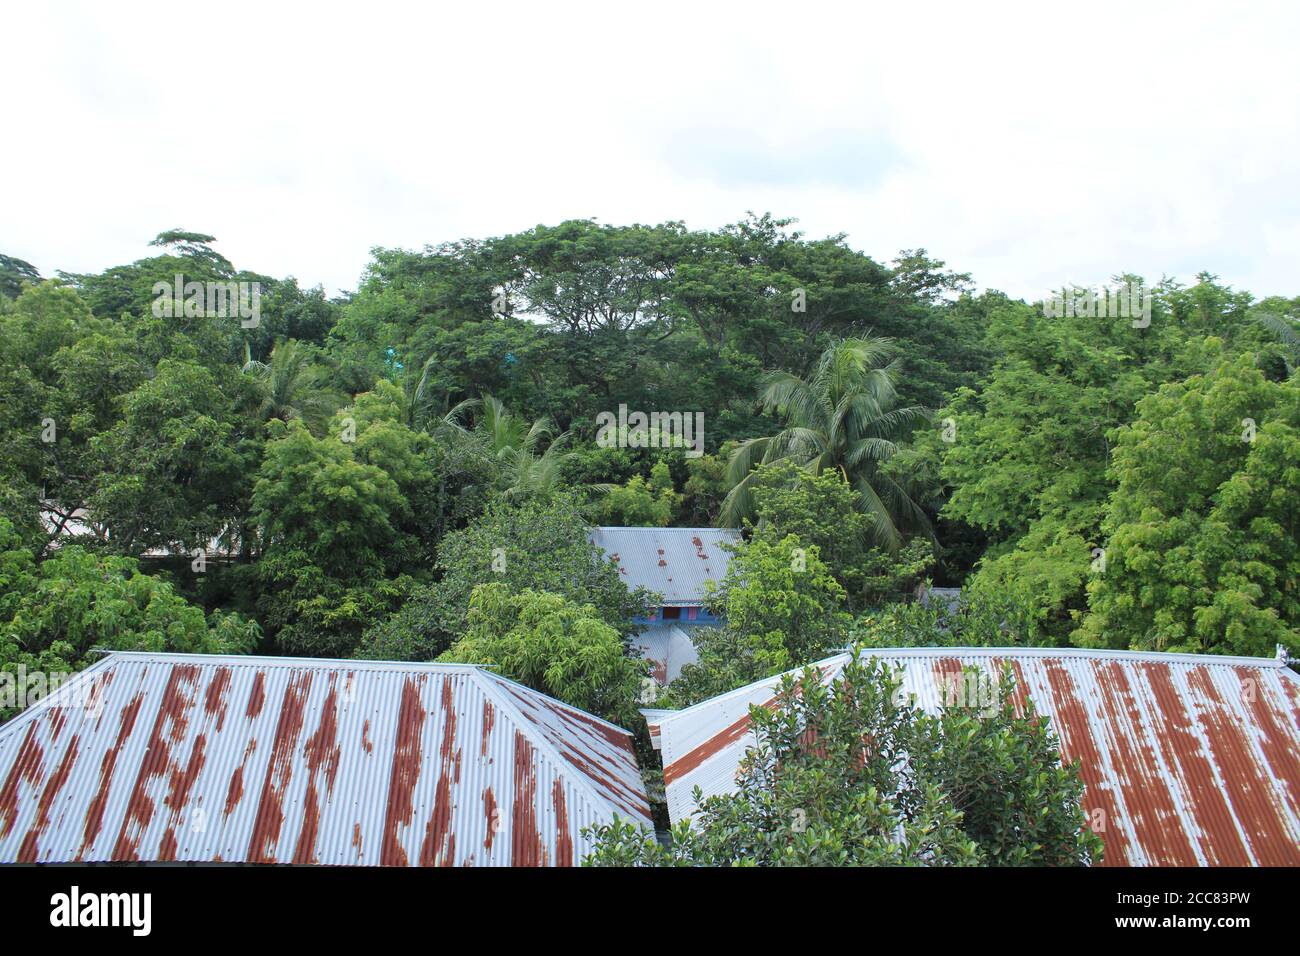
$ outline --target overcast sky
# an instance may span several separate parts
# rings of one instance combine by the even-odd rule
[[[148,239],[171,226],[211,233],[235,265],[335,290],[355,288],[373,245],[410,248],[588,217],[615,224],[679,219],[699,229],[736,221],[749,210],[796,218],[811,237],[845,232],[851,245],[883,261],[919,245],[984,286],[1031,298],[1065,282],[1096,284],[1123,270],[1190,281],[1203,268],[1257,295],[1300,295],[1300,55],[1300,4],[911,4],[809,3],[490,4],[262,3],[8,4],[4,10],[0,79],[8,105],[1,159],[0,251],[28,260],[42,271],[96,271],[150,254]]]

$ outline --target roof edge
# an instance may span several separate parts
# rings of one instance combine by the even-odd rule
[[[520,730],[535,727],[534,723],[524,716],[513,702],[501,693],[496,681],[512,684],[523,688],[530,693],[559,704],[566,709],[575,710],[628,736],[631,743],[635,736],[627,730],[533,689],[521,683],[492,672],[479,670],[484,677],[497,679],[485,681],[484,691],[489,694],[496,704],[508,714]],[[545,752],[548,759],[559,772],[575,765],[566,759],[556,746],[543,734],[534,730],[530,735],[536,748]],[[598,793],[594,781],[579,767],[575,782],[595,805],[611,805],[610,799]],[[647,807],[646,819],[653,825],[653,814],[648,794],[644,792],[644,780],[642,776],[642,795]],[[635,745],[630,746],[633,767],[640,778],[643,772],[636,758]]]
[[[58,690],[46,694],[7,721],[0,725],[0,736],[4,736],[14,728],[24,726],[44,713],[48,708],[64,706],[59,702],[62,695],[69,695],[73,693],[73,688],[92,679],[95,674],[108,668],[113,658],[111,654],[105,654],[103,658],[78,671],[71,672],[67,680],[61,684]]]

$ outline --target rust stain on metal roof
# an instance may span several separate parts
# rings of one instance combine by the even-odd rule
[[[163,838],[160,844],[158,855],[159,860],[166,862],[176,861],[177,844],[174,830],[170,828],[164,834]]]
[[[249,862],[270,863],[276,860],[275,853],[285,816],[283,800],[293,773],[293,757],[305,719],[305,703],[312,679],[312,672],[303,672],[290,679],[284,693],[270,756],[266,769],[255,821],[247,852]],[[255,683],[254,694],[262,685]]]
[[[30,863],[37,862],[38,840],[49,824],[49,812],[57,795],[67,781],[71,768],[77,757],[79,745],[79,737],[73,736],[57,769],[47,780],[37,806],[37,817],[19,849],[17,858],[19,863]]]
[[[668,785],[683,777],[712,757],[720,753],[732,744],[744,738],[749,732],[752,723],[751,716],[747,713],[682,757],[665,766],[664,771],[664,783]],[[774,704],[774,698],[768,704]]]
[[[398,827],[407,828],[413,819],[413,806],[412,795],[421,770],[422,756],[421,743],[426,712],[421,702],[420,689],[424,682],[422,678],[408,678],[403,681],[401,703],[395,735],[396,742],[390,779],[381,858],[382,865],[404,866],[408,864],[407,856],[398,836]]]
[[[1178,811],[1171,791],[1160,783],[1161,772],[1156,755],[1139,735],[1117,735],[1112,743],[1114,757],[1118,758],[1115,776],[1139,843],[1148,857],[1173,865],[1192,866],[1197,864],[1196,854],[1178,818]],[[1108,721],[1115,726],[1140,726],[1141,715],[1123,667],[1114,661],[1102,666],[1099,684],[1101,703]]]
[[[66,723],[66,713],[64,708],[60,706],[55,706],[50,709],[49,723],[52,741],[57,742]]]
[[[499,813],[496,802],[495,796],[490,785],[484,787],[483,796],[484,809],[486,820],[486,832],[484,844],[484,848],[490,852],[498,828],[500,824]]]
[[[441,699],[443,715],[443,732],[439,750],[439,777],[436,786],[433,812],[426,826],[426,835],[421,851],[421,864],[425,866],[451,866],[455,853],[455,834],[452,828],[452,802],[451,791],[453,771],[458,779],[459,752],[456,747],[456,731],[457,719],[453,699],[452,677],[448,675],[443,677]]]
[[[1276,694],[1273,686],[1260,681],[1245,668],[1239,667],[1233,669],[1239,680],[1243,697],[1262,732],[1260,745],[1274,777],[1283,784],[1287,801],[1293,812],[1300,813],[1300,782],[1292,774],[1296,766],[1300,766],[1300,747],[1294,735],[1288,733],[1278,715],[1287,713],[1288,701]],[[1292,706],[1293,717],[1300,717],[1300,706]]]
[[[231,681],[231,673],[230,668],[218,668],[210,682],[206,693],[205,708],[209,715],[216,715],[218,732],[223,726],[227,707],[226,696],[229,690]]]
[[[1101,825],[1103,834],[1110,835],[1105,849],[1110,853],[1112,841],[1120,853],[1128,855],[1128,840],[1123,832],[1111,825],[1120,818],[1120,807],[1113,792],[1113,783],[1104,777],[1101,753],[1091,734],[1091,725],[1069,673],[1059,662],[1050,659],[1043,662],[1053,701],[1053,713],[1059,716],[1053,727],[1059,738],[1064,759],[1068,761],[1080,760],[1080,773],[1086,787],[1083,809],[1091,818],[1095,809],[1102,810]]]
[[[316,730],[306,742],[304,749],[308,775],[302,824],[294,853],[294,863],[299,864],[315,863],[315,848],[320,818],[319,780],[323,775],[327,794],[332,795],[340,759],[341,748],[338,742],[338,717],[337,674],[331,674],[327,696],[322,706],[320,720]]]
[[[1258,763],[1249,757],[1252,748],[1237,723],[1223,719],[1222,700],[1214,683],[1205,672],[1195,672],[1188,676],[1190,686],[1205,696],[1206,700],[1220,706],[1207,709],[1206,731],[1216,763],[1230,775],[1236,785],[1229,788],[1228,796],[1236,817],[1242,821],[1253,855],[1265,865],[1294,865],[1297,848],[1293,836],[1286,832],[1271,799],[1274,790],[1268,777]]]
[[[1166,762],[1173,769],[1177,786],[1196,818],[1208,821],[1211,825],[1198,831],[1198,844],[1205,859],[1212,865],[1246,866],[1250,863],[1249,853],[1232,823],[1233,817],[1222,785],[1217,781],[1211,764],[1194,731],[1191,717],[1181,702],[1169,666],[1159,663],[1145,662],[1140,665],[1152,690],[1156,705],[1152,710],[1157,722],[1156,731],[1164,751]]]
[[[36,740],[36,727],[34,722],[29,726],[18,752],[17,758],[11,766],[4,783],[0,788],[0,837],[7,836],[16,822],[19,785],[24,781],[33,786],[39,783],[41,776],[44,751]]]
[[[155,780],[171,782],[177,771],[170,748],[184,739],[189,723],[189,712],[195,705],[199,671],[197,665],[177,664],[172,666],[149,737],[145,758],[139,769],[113,851],[113,860],[137,861],[139,841],[153,820],[157,805],[152,789]],[[202,738],[197,738],[194,745],[201,763]]]
[[[486,699],[483,701],[482,716],[482,729],[480,751],[480,758],[486,758],[488,754],[488,748],[495,719],[495,710],[491,701]]]
[[[531,742],[520,732],[516,731],[514,742],[514,802],[512,812],[512,843],[511,866],[543,866],[544,851],[537,824],[536,794],[537,790],[536,770]]]
[[[250,719],[256,719],[260,714],[265,702],[265,675],[259,672],[254,675],[253,684],[246,706],[245,716]]]
[[[568,818],[563,781],[558,775],[554,781],[552,791],[552,801],[557,823],[556,865],[569,867],[574,865],[573,845]]]
[[[101,829],[104,812],[117,761],[125,742],[132,734],[144,697],[143,692],[137,692],[119,714],[119,727],[115,742],[105,751],[101,760],[99,788],[91,801],[86,818],[82,844],[77,859],[95,842]]]
[[[257,740],[253,738],[248,741],[240,764],[236,766],[230,777],[225,798],[223,815],[228,817],[241,801],[244,793],[244,774],[249,759],[257,748]]]

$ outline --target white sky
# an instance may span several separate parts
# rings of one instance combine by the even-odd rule
[[[921,246],[984,286],[1031,298],[1065,282],[1099,283],[1122,271],[1190,280],[1202,268],[1258,295],[1300,295],[1300,56],[1300,4],[1057,4],[903,3],[709,3],[388,3],[38,4],[7,1],[0,15],[0,81],[8,105],[0,148],[0,251],[29,260],[42,271],[96,271],[150,254],[146,242],[166,227],[209,232],[235,265],[335,289],[355,287],[373,245],[405,247],[496,235],[581,216],[615,224],[680,219],[699,229],[737,220],[750,210],[794,217],[811,237],[845,231],[852,245],[885,262],[900,249]]]

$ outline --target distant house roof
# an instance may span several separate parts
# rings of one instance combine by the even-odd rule
[[[665,605],[700,605],[704,601],[706,581],[722,582],[731,557],[720,545],[740,542],[740,533],[734,529],[687,528],[595,527],[591,529],[590,540],[618,565],[620,574],[629,588],[640,586],[662,594]]]
[[[0,862],[176,861],[378,865],[562,865],[579,863],[587,848],[581,829],[619,816],[648,825],[651,817],[628,732],[476,666],[228,656],[113,653],[0,728]]]
[[[946,613],[955,613],[959,608],[961,601],[961,588],[951,588],[927,587],[922,585],[918,590],[919,600],[922,605],[928,608],[933,602],[942,607]]]
[[[911,648],[868,651],[902,673],[903,688],[927,711],[936,711],[964,666],[974,665],[988,673],[1010,664],[1021,695],[1027,692],[1039,713],[1050,717],[1066,760],[1079,760],[1085,786],[1084,809],[1100,821],[1107,865],[1300,865],[1300,678],[1280,660],[1072,649]],[[646,711],[653,743],[662,750],[669,814],[674,823],[695,812],[692,789],[699,785],[705,796],[734,791],[738,761],[753,741],[748,708],[773,704],[780,678],[775,676],[678,712]],[[850,657],[845,653],[816,664],[829,683]]]

